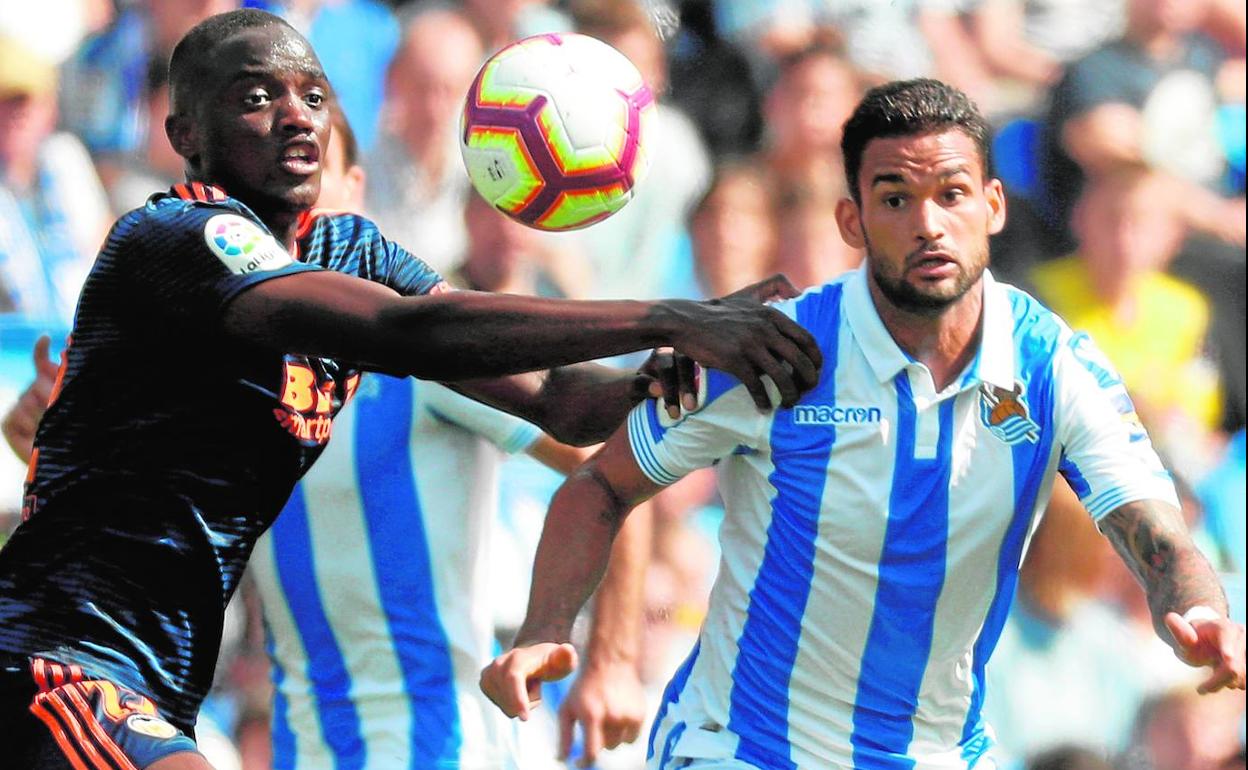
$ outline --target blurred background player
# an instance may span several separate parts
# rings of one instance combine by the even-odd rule
[[[338,437],[299,484],[273,526],[258,542],[249,566],[264,606],[276,691],[273,715],[273,768],[340,765],[391,770],[437,767],[490,769],[520,766],[512,728],[480,693],[476,677],[493,652],[491,581],[522,578],[496,576],[489,560],[502,454],[523,451],[563,474],[578,465],[589,452],[557,442],[530,423],[478,403],[441,384],[368,374],[336,420]],[[599,598],[585,676],[608,681],[583,697],[598,699],[584,707],[600,717],[583,725],[593,752],[636,737],[644,712],[636,670],[639,639],[641,566],[650,538],[645,514],[622,535],[612,568],[623,572]],[[526,255],[488,232],[503,230],[522,236],[534,232],[506,218],[472,195],[473,240],[464,272],[477,276],[472,288],[493,291],[532,290],[507,276]],[[318,207],[358,211],[364,196],[364,171],[358,166],[350,128],[337,111]],[[496,267],[474,270],[474,253]]]

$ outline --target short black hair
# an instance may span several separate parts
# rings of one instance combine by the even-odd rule
[[[187,107],[201,91],[207,75],[207,63],[214,48],[243,30],[278,25],[293,29],[288,22],[276,15],[256,9],[240,9],[211,16],[193,27],[174,47],[169,63],[170,107],[171,114],[185,112]]]
[[[868,143],[875,138],[920,135],[959,129],[976,144],[984,175],[989,173],[990,130],[987,122],[973,101],[961,91],[938,80],[920,78],[883,84],[868,91],[844,126],[841,145],[845,170],[850,193],[855,202],[861,203],[858,185],[863,153]]]

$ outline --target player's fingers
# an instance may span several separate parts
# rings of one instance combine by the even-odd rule
[[[533,672],[533,678],[537,678],[543,681],[554,681],[566,677],[575,670],[577,663],[577,654],[574,646],[568,643],[564,643],[556,645],[547,645],[540,664]]]
[[[762,373],[745,361],[744,363],[735,367],[729,371],[740,381],[752,398],[757,408],[761,411],[767,411],[771,409],[771,400],[761,376]]]
[[[54,374],[58,365],[50,359],[49,355],[51,338],[47,335],[41,335],[36,341],[32,353],[35,366],[37,372],[47,371],[50,367],[51,372]]]
[[[577,718],[570,707],[569,701],[565,700],[558,712],[559,732],[559,745],[557,759],[561,761],[566,760],[571,750]]]
[[[480,689],[507,717],[514,718],[521,715],[527,701],[524,694],[523,679],[510,676],[506,669],[509,653],[497,658],[482,670],[479,680]]]
[[[781,405],[785,407],[790,407],[797,403],[800,393],[794,381],[792,373],[775,354],[769,350],[756,357],[754,362],[757,367],[770,378],[779,393]],[[768,407],[772,406],[769,401]]]
[[[677,364],[677,356],[670,352],[665,351],[656,354],[656,365],[658,369],[658,377],[662,392],[663,404],[669,416],[674,419],[679,417],[680,411],[679,407],[681,391],[680,374]]]
[[[798,346],[811,361],[816,375],[822,366],[823,356],[817,342],[811,333],[803,327],[782,313],[773,309],[772,315],[773,323],[778,331]]]
[[[786,337],[777,335],[771,346],[771,350],[785,365],[785,371],[791,373],[795,388],[799,391],[799,395],[811,389],[818,382],[819,372],[814,363],[799,347]]]
[[[1235,689],[1244,689],[1242,676],[1238,676],[1230,666],[1224,665],[1217,666],[1211,675],[1196,688],[1199,694],[1209,694],[1228,687]]]
[[[602,719],[587,719],[582,722],[584,738],[583,752],[576,764],[581,768],[592,767],[603,747]]]
[[[1187,656],[1195,656],[1200,643],[1199,636],[1191,623],[1176,612],[1168,612],[1164,618],[1164,622],[1171,635],[1184,651]]]
[[[698,400],[699,388],[699,374],[696,362],[688,356],[676,355],[675,360],[678,383],[678,389],[681,403],[686,412],[695,411],[699,406]]]
[[[640,736],[642,722],[638,720],[631,720],[622,731],[621,743],[625,743],[630,744],[636,741]]]

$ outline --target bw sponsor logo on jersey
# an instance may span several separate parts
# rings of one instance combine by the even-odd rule
[[[265,232],[254,223],[241,216],[233,214],[221,214],[212,217],[205,223],[204,236],[209,249],[236,275],[248,275],[252,273],[273,270],[286,266],[293,261],[289,255],[276,241],[273,236]]]
[[[878,423],[881,419],[881,410],[877,407],[845,406],[834,406],[823,404],[796,405],[793,410],[794,425],[822,426],[827,425],[849,425]]]
[[[1039,437],[1039,425],[1030,418],[1028,408],[1023,399],[1023,387],[1021,383],[1016,382],[1013,392],[985,384],[980,388],[980,419],[993,435],[1008,445],[1016,445],[1024,441],[1035,444]]]

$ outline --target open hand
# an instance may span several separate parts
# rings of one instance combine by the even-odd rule
[[[1177,613],[1172,612],[1165,615],[1165,623],[1176,643],[1175,652],[1182,660],[1190,665],[1200,667],[1207,666],[1213,668],[1212,673],[1197,689],[1202,694],[1215,692],[1223,688],[1245,690],[1245,628],[1225,617],[1206,619],[1193,619],[1189,621]]]
[[[517,717],[526,722],[532,710],[541,703],[540,686],[542,682],[562,679],[574,671],[577,664],[577,654],[572,644],[546,642],[524,647],[517,647],[499,656],[481,672],[480,686],[485,695],[509,717]]]
[[[822,362],[822,355],[812,335],[794,321],[773,308],[763,305],[752,299],[732,297],[701,302],[674,301],[667,305],[677,316],[677,331],[673,338],[675,348],[704,366],[723,370],[737,378],[747,388],[759,409],[767,410],[773,407],[763,380],[764,375],[770,378],[779,392],[782,406],[792,407],[803,394],[817,383]]]

